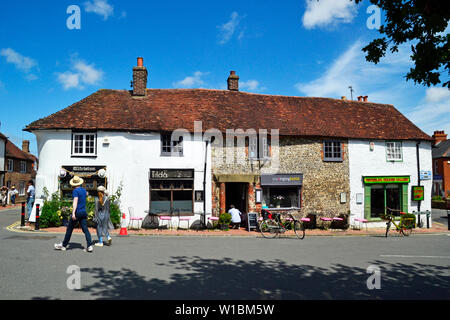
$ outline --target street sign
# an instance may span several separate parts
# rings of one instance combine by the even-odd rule
[[[423,180],[431,180],[432,174],[432,172],[430,171],[421,170],[420,173],[420,179]]]

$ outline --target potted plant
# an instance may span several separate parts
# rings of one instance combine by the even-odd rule
[[[219,229],[224,230],[229,230],[229,226],[231,222],[231,215],[228,213],[223,213],[219,215],[219,218],[218,223]]]

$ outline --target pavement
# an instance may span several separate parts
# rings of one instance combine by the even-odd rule
[[[62,240],[64,234],[39,231],[14,230],[8,227],[17,222],[20,210],[0,210],[0,299],[38,300],[75,299],[90,300],[94,299],[211,300],[306,300],[315,299],[324,300],[347,299],[380,300],[450,299],[450,256],[449,252],[450,236],[449,232],[423,233],[417,236],[402,237],[394,233],[387,238],[378,234],[359,236],[307,236],[302,240],[285,237],[266,240],[253,231],[254,236],[191,236],[179,230],[167,235],[159,232],[157,236],[140,236],[132,234],[128,237],[113,236],[112,246],[94,247],[94,253],[84,253],[85,241],[83,234],[74,233],[67,251],[54,251],[53,244]],[[373,276],[379,274],[381,279],[378,288],[368,285]],[[76,280],[77,270],[79,275],[79,287],[74,286]],[[231,230],[237,233],[243,230]]]
[[[170,229],[127,229],[127,234],[131,236],[194,236],[198,237],[211,236],[228,237],[232,236],[237,237],[262,237],[260,232],[253,230],[249,232],[244,228],[236,229],[232,229],[225,231],[217,229],[198,230],[186,229],[179,229],[174,228]],[[327,229],[329,230],[316,229],[306,230],[306,236],[362,236],[385,235],[385,228],[366,228],[363,226],[359,229],[350,228],[345,230],[339,229]],[[433,216],[432,228],[426,228],[426,224],[423,228],[415,228],[413,231],[414,234],[423,234],[448,233],[447,219],[446,210],[433,209],[432,218]],[[14,232],[23,232],[57,234],[64,234],[66,230],[65,226],[41,229],[36,232],[34,224],[26,223],[26,226],[20,227],[20,221],[16,221],[7,227],[7,229]],[[295,235],[291,230],[281,235],[281,237],[295,237]],[[111,235],[119,235],[120,228],[111,231]],[[97,231],[93,228],[89,228],[91,235],[95,235]],[[73,233],[82,233],[81,228],[75,228]],[[14,210],[18,210],[18,206],[14,207],[8,207],[5,209]]]

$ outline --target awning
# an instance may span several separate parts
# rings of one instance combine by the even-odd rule
[[[259,180],[259,175],[253,174],[215,174],[214,176],[217,182],[234,182],[253,183],[257,183]]]

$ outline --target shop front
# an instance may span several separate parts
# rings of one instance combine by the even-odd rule
[[[262,206],[265,208],[301,208],[302,198],[302,190],[303,174],[281,174],[267,175],[263,174],[261,177],[261,185],[263,197],[262,198]]]
[[[106,166],[62,166],[58,177],[59,183],[59,190],[61,199],[68,200],[72,200],[72,193],[73,189],[70,184],[70,180],[76,175],[84,179],[83,187],[87,190],[89,196],[97,196],[97,187],[102,186],[108,189],[106,174]]]
[[[150,169],[149,176],[149,191],[150,195],[149,200],[149,213],[157,215],[166,215],[164,214],[175,215],[179,214],[188,215],[194,215],[194,169]],[[197,195],[201,198],[201,194]]]
[[[364,190],[364,210],[365,218],[369,220],[378,220],[380,216],[387,213],[387,208],[408,212],[408,188],[410,181],[410,176],[363,176]]]

